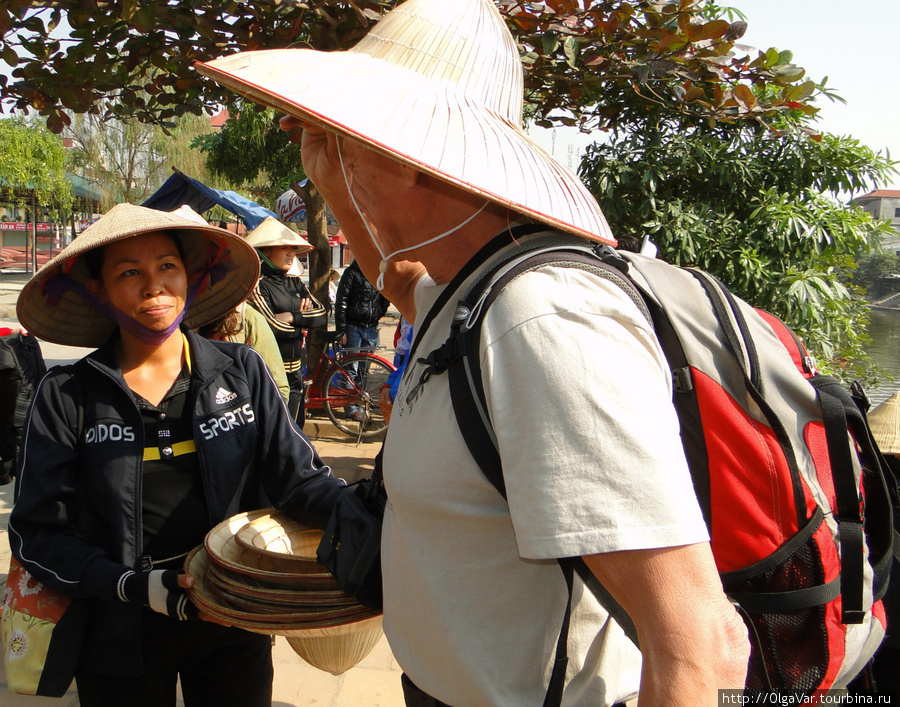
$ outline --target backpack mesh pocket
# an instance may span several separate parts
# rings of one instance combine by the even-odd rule
[[[768,610],[756,613],[743,612],[750,629],[752,651],[746,687],[751,690],[792,690],[811,692],[820,686],[829,666],[829,639],[826,624],[826,604],[788,611]],[[759,563],[767,568],[749,577],[745,569],[731,574],[741,574],[740,581],[726,581],[725,587],[728,594],[751,594],[759,596],[772,592],[787,592],[813,587],[824,583],[824,571],[818,547],[811,535],[784,559],[773,566],[765,560]]]

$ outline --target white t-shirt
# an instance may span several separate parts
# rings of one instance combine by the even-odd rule
[[[440,701],[459,707],[490,705],[540,706],[543,702],[566,602],[566,582],[555,558],[623,550],[679,546],[708,540],[681,447],[666,361],[645,318],[620,288],[580,269],[546,267],[514,279],[491,306],[485,319],[481,350],[482,374],[503,463],[508,504],[484,476],[466,449],[452,410],[446,374],[433,376],[411,397],[423,367],[411,361],[395,401],[385,454],[385,476],[389,499],[384,528],[385,630],[398,663],[416,685]],[[598,707],[633,697],[639,685],[640,657],[634,646],[576,578],[564,706]],[[445,342],[456,301],[453,297],[427,331],[413,358],[419,359]],[[417,330],[442,289],[425,277],[416,289]]]

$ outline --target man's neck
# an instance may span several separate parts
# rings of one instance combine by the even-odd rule
[[[506,214],[497,214],[487,211],[467,226],[445,240],[423,248],[418,254],[420,261],[436,284],[446,284],[480,251],[482,247],[511,225]]]

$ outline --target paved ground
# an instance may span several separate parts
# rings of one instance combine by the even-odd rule
[[[275,669],[273,707],[398,707],[403,705],[399,667],[394,660],[386,640],[382,638],[370,655],[354,668],[337,677],[312,667],[297,656],[284,638],[277,638],[274,651]],[[325,462],[331,465],[337,475],[350,480],[370,475],[373,468],[372,461],[380,446],[380,442],[372,441],[359,444],[340,432],[326,419],[314,419],[308,421],[305,429]],[[8,691],[3,666],[0,660],[0,704],[4,707],[39,707],[46,706],[75,707],[78,703],[74,690],[59,699],[17,695]],[[15,323],[15,303],[25,276],[0,271],[0,327]],[[9,548],[7,536],[8,519],[13,500],[13,485],[0,486],[0,594],[5,583],[9,559]],[[48,365],[75,361],[89,350],[42,343],[42,349]],[[382,326],[382,342],[391,342],[392,327]]]

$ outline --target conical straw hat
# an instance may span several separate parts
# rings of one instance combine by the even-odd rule
[[[492,0],[408,0],[383,17],[352,50],[339,52],[291,49],[244,52],[195,66],[199,72],[253,100],[361,142],[397,160],[553,226],[605,243],[616,243],[596,201],[577,176],[537,145],[522,128],[523,69],[515,42]]]
[[[188,275],[208,275],[207,281],[189,305],[183,321],[191,329],[217,318],[242,302],[258,281],[259,261],[255,252],[243,239],[222,229],[180,215],[128,204],[119,204],[87,229],[59,254],[44,265],[24,287],[17,303],[17,316],[22,326],[43,340],[71,346],[96,347],[102,345],[118,326],[79,293],[89,275],[82,254],[115,241],[159,231],[171,232],[177,236],[182,246]]]
[[[340,675],[358,664],[373,650],[383,635],[380,615],[370,619],[343,626],[337,626],[332,630],[320,629],[308,636],[297,635],[286,637],[287,641],[296,654],[312,666],[335,675]]]
[[[894,393],[891,397],[872,410],[868,415],[868,419],[873,436],[883,454],[900,454],[900,393]]]
[[[269,216],[256,228],[246,235],[247,242],[255,248],[275,246],[293,246],[297,248],[298,254],[311,251],[315,248],[301,235],[293,231],[278,220]]]

